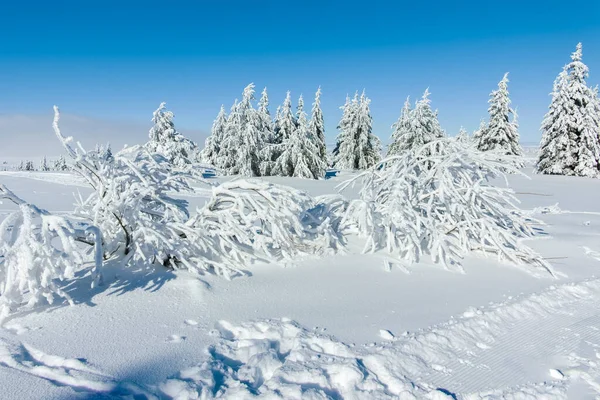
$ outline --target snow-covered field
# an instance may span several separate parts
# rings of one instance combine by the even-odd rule
[[[90,291],[84,283],[90,276],[79,276],[64,285],[76,305],[59,305],[9,317],[0,330],[0,399],[133,398],[285,398],[400,398],[463,399],[524,398],[593,398],[600,395],[600,278],[596,278],[600,265],[600,181],[594,179],[531,175],[531,180],[513,175],[509,179],[524,209],[546,223],[543,235],[528,243],[551,263],[560,277],[535,277],[517,268],[480,256],[470,256],[465,262],[465,274],[449,272],[425,260],[406,269],[384,269],[385,254],[360,254],[364,242],[353,237],[345,254],[320,258],[298,259],[293,265],[261,264],[247,266],[252,275],[227,281],[212,275],[200,276],[163,269],[129,271],[107,264],[104,275],[105,285]],[[91,193],[77,177],[66,173],[0,172],[0,181],[21,197],[59,214],[73,209],[74,195]],[[347,175],[324,181],[271,177],[270,181],[295,187],[314,195],[336,193],[336,187]],[[199,187],[194,195],[185,195],[192,209],[205,203],[211,191]],[[0,205],[0,219],[16,207],[7,203]],[[358,196],[356,188],[344,193],[349,198]]]

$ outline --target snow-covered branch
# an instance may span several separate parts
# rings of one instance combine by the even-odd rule
[[[55,296],[71,301],[68,295],[54,281],[72,278],[76,269],[85,263],[85,255],[77,246],[75,241],[91,241],[96,247],[96,253],[101,252],[101,245],[97,228],[91,226],[87,232],[77,229],[65,218],[56,216],[25,201],[17,196],[5,186],[0,184],[0,199],[5,199],[18,205],[19,209],[11,214],[0,223],[0,321],[13,311],[24,305],[31,307],[44,301],[49,304],[53,303]],[[93,282],[98,284],[102,260],[96,257],[95,262]]]

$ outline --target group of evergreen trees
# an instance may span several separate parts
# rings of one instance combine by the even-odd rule
[[[230,175],[259,176],[277,175],[319,179],[329,165],[342,169],[364,170],[378,163],[381,157],[381,141],[373,133],[369,99],[364,92],[359,96],[358,91],[353,98],[347,97],[346,102],[341,108],[343,114],[338,126],[339,133],[329,162],[325,142],[323,116],[320,106],[321,89],[317,91],[309,121],[305,112],[302,95],[294,114],[289,91],[281,107],[277,108],[275,119],[271,118],[268,108],[269,103],[266,88],[262,93],[257,109],[253,108],[254,84],[244,89],[241,102],[235,101],[228,116],[223,106],[214,122],[211,135],[201,153],[201,160],[216,167]],[[498,88],[490,94],[489,123],[483,122],[471,139],[463,128],[455,139],[467,145],[472,140],[480,151],[495,150],[507,155],[521,156],[522,152],[520,145],[516,112],[511,108],[507,86],[508,78],[507,73],[499,83]],[[387,151],[387,157],[398,155],[407,150],[420,148],[428,143],[446,136],[438,121],[437,112],[431,108],[428,89],[412,109],[408,98],[405,103],[398,120],[392,127],[393,133]]]
[[[16,169],[20,171],[65,171],[70,170],[66,162],[64,157],[62,155],[51,164],[48,161],[44,156],[40,163],[38,168],[36,168],[33,161],[29,160],[21,161]]]
[[[237,174],[250,177],[275,175],[317,179],[323,176],[327,165],[327,154],[325,142],[323,114],[320,105],[321,89],[317,90],[311,113],[310,121],[304,109],[304,101],[300,95],[295,113],[292,109],[291,95],[289,91],[282,105],[277,108],[275,118],[271,118],[267,89],[263,90],[256,109],[253,105],[255,89],[253,83],[244,88],[241,101],[235,101],[228,116],[222,107],[213,125],[211,135],[206,141],[205,146],[200,155],[202,161],[211,165],[230,175]]]
[[[554,82],[551,104],[541,126],[542,136],[537,164],[537,171],[544,174],[571,175],[589,177],[598,177],[600,173],[600,101],[598,97],[598,87],[591,88],[585,83],[589,73],[588,67],[582,62],[582,46],[580,42],[571,56],[572,61],[565,66]]]
[[[211,135],[206,141],[204,149],[200,151],[195,143],[184,137],[175,129],[172,112],[166,111],[164,102],[154,114],[148,149],[162,154],[178,168],[200,161],[214,166],[225,174],[248,176],[287,176],[316,179],[322,177],[328,165],[343,169],[366,169],[379,162],[381,155],[381,141],[373,134],[369,100],[364,92],[359,96],[358,92],[341,107],[343,114],[338,126],[339,133],[330,160],[325,143],[324,119],[320,104],[321,88],[316,93],[309,120],[301,95],[294,112],[289,91],[282,105],[278,107],[274,117],[270,115],[268,94],[265,87],[255,107],[255,84],[250,84],[243,91],[241,101],[235,101],[228,115],[223,106],[213,124]],[[592,89],[585,84],[589,69],[581,62],[582,48],[579,43],[570,64],[566,65],[555,81],[550,108],[542,124],[543,133],[537,168],[539,173],[600,177],[600,104],[597,87]],[[471,144],[481,151],[494,151],[517,157],[522,155],[516,111],[512,108],[508,90],[508,72],[498,84],[498,89],[490,92],[488,122],[482,120],[480,126],[470,137],[462,127],[455,139],[467,145]],[[446,135],[438,120],[437,112],[431,108],[428,89],[413,107],[407,98],[398,120],[392,127],[391,142],[387,150],[387,157],[398,155],[405,151],[419,148]]]

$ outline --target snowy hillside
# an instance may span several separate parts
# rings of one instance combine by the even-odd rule
[[[510,183],[528,214],[544,221],[543,234],[527,243],[550,263],[559,277],[535,276],[490,257],[468,255],[464,263],[465,273],[450,272],[424,258],[413,266],[384,268],[385,253],[361,254],[365,240],[353,236],[342,254],[319,257],[303,256],[290,263],[257,263],[247,266],[248,274],[228,281],[208,273],[200,276],[184,271],[173,272],[163,268],[125,269],[109,263],[104,267],[104,285],[88,290],[90,277],[83,269],[62,285],[75,304],[59,303],[9,317],[0,330],[0,385],[3,398],[33,399],[102,398],[292,398],[428,398],[432,399],[557,398],[592,398],[600,394],[600,330],[600,281],[595,277],[600,269],[600,206],[597,201],[600,181],[584,178],[531,175],[532,180],[510,175]],[[17,194],[57,214],[73,209],[74,193],[90,194],[77,177],[64,173],[1,172],[0,181]],[[315,181],[281,177],[265,178],[272,182],[292,186],[315,196],[334,193],[348,173],[333,179]],[[199,185],[193,193],[184,195],[193,209],[205,204],[211,191]],[[16,207],[4,201],[0,209],[2,217]],[[344,193],[349,199],[358,197],[358,187]]]

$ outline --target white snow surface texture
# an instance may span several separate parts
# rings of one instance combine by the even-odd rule
[[[355,237],[349,241],[346,254],[300,258],[292,265],[257,263],[248,267],[251,274],[228,281],[212,275],[198,276],[185,271],[172,272],[158,268],[139,272],[106,265],[104,275],[105,285],[89,291],[84,283],[92,278],[83,271],[62,284],[75,305],[59,304],[9,317],[0,329],[0,399],[128,398],[133,399],[249,399],[583,399],[600,397],[600,244],[600,207],[597,202],[600,181],[585,178],[531,175],[531,180],[516,175],[509,178],[524,211],[546,223],[543,235],[526,243],[552,264],[559,278],[539,278],[490,257],[466,256],[463,274],[446,270],[424,258],[407,268],[384,269],[385,253],[361,254],[364,243]],[[85,191],[76,177],[62,173],[21,173],[0,173],[0,181],[19,195],[58,215],[72,208],[72,192]],[[337,184],[349,177],[343,173],[330,181],[310,181],[292,178],[269,178],[270,182],[281,183],[307,191],[312,196],[335,193]],[[200,189],[186,196],[192,209],[205,203],[211,193]],[[0,205],[0,220],[16,209],[11,203]],[[345,194],[356,199],[357,190]]]

